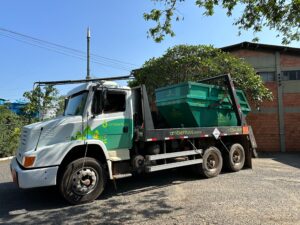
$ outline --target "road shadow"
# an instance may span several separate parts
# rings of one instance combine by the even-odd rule
[[[167,202],[167,195],[163,188],[167,186],[174,185],[184,182],[195,180],[198,178],[193,175],[189,175],[183,170],[169,170],[141,176],[137,177],[133,177],[117,180],[117,191],[111,181],[107,184],[105,192],[96,201],[84,205],[74,206],[68,205],[60,196],[55,187],[42,188],[23,190],[17,188],[15,184],[11,182],[0,184],[0,223],[11,224],[21,223],[22,224],[39,224],[43,223],[58,224],[64,223],[77,224],[99,223],[110,224],[121,224],[129,221],[133,221],[137,218],[146,220],[154,218],[162,214],[168,214],[180,208],[170,206]],[[133,204],[123,199],[139,193],[143,193],[143,197],[136,200]],[[18,215],[9,215],[10,211],[23,210],[24,209],[25,213]]]
[[[13,211],[23,209],[30,210],[28,211],[39,209],[51,209],[58,208],[66,206],[64,202],[60,197],[55,187],[38,188],[30,189],[26,190],[17,188],[16,184],[12,182],[5,183],[0,183],[0,193],[1,197],[0,204],[0,218],[4,217],[8,215],[10,211]]]
[[[300,152],[298,153],[273,153],[275,152],[270,153],[262,152],[258,152],[259,158],[269,158],[275,161],[300,169]]]

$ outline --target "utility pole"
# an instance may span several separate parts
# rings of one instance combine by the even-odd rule
[[[91,79],[90,74],[90,29],[88,26],[87,33],[87,73],[86,78],[87,80]]]

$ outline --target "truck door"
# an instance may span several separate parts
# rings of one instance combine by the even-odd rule
[[[102,95],[102,90],[98,90],[94,92],[92,107],[93,118],[90,119],[89,123],[90,125],[89,138],[103,141],[109,151],[112,151],[129,149],[132,147],[133,131],[132,108],[130,92],[129,90],[117,89],[107,89],[106,92],[106,99],[104,102]]]

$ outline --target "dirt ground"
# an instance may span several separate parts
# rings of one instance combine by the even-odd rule
[[[113,185],[109,183],[104,194],[92,203],[78,206],[69,206],[61,198],[55,188],[44,188],[25,190],[18,189],[12,182],[9,169],[9,161],[0,162],[0,224],[159,224],[271,224],[300,224],[300,154],[289,154],[265,154],[258,158],[253,160],[253,168],[234,173],[223,173],[214,179],[204,179],[193,176],[183,169],[160,172],[141,177],[132,177],[117,181],[118,191],[113,190]]]

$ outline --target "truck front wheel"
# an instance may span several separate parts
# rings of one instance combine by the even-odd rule
[[[103,192],[105,183],[105,175],[104,170],[101,164],[95,158],[86,157],[85,159],[83,158],[78,159],[71,162],[64,168],[59,179],[58,184],[59,190],[62,195],[69,203],[74,204],[80,204],[92,201],[94,200]]]
[[[223,162],[222,155],[219,149],[215,147],[208,147],[210,148],[206,149],[203,155],[202,170],[202,176],[203,174],[206,178],[210,178],[215,177],[219,174],[222,168]]]

